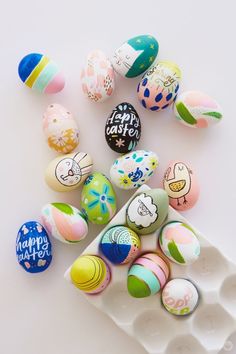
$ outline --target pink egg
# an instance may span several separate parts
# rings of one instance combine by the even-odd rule
[[[163,182],[163,186],[169,196],[169,200],[170,204],[174,209],[183,211],[192,208],[196,203],[199,197],[199,187],[197,179],[194,173],[188,164],[180,160],[177,160],[170,163],[164,175]]]

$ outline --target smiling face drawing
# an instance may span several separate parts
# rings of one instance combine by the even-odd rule
[[[136,60],[143,51],[144,50],[136,50],[130,45],[126,42],[121,47],[116,50],[112,59],[112,64],[114,68],[120,75],[125,76],[131,68]]]

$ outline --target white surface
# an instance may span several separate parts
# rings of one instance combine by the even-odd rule
[[[63,278],[63,273],[75,258],[88,244],[102,227],[91,227],[89,237],[82,243],[73,247],[54,241],[54,260],[48,271],[34,276],[28,275],[17,265],[15,255],[15,240],[18,229],[23,222],[38,218],[42,205],[52,201],[66,201],[79,207],[79,192],[64,194],[53,193],[44,183],[44,168],[55,155],[44,141],[42,130],[42,114],[49,103],[58,102],[68,107],[78,119],[81,133],[80,149],[93,155],[96,169],[107,173],[116,154],[108,149],[104,137],[104,125],[107,116],[115,105],[124,99],[134,104],[142,120],[143,132],[139,148],[152,149],[159,154],[161,164],[158,172],[150,182],[150,187],[159,185],[163,171],[170,160],[178,157],[191,162],[199,177],[201,188],[201,197],[195,208],[183,215],[210,239],[217,243],[228,256],[235,260],[235,234],[234,227],[236,194],[235,185],[235,157],[236,143],[235,134],[236,124],[234,103],[235,99],[235,68],[236,56],[234,40],[235,26],[235,0],[162,1],[158,0],[144,2],[119,0],[119,2],[101,1],[92,2],[43,0],[38,1],[1,1],[0,39],[1,47],[1,177],[1,234],[0,261],[1,265],[0,324],[1,333],[0,352],[6,354],[72,354],[83,353],[112,354],[129,353],[144,354],[145,350],[123,333],[105,316],[88,304],[80,294],[69,287]],[[88,51],[98,47],[111,55],[114,49],[127,39],[140,33],[150,33],[158,38],[160,45],[159,58],[175,60],[183,70],[182,89],[201,89],[221,102],[225,113],[224,121],[210,130],[191,130],[175,121],[170,110],[155,114],[144,110],[137,101],[136,94],[137,79],[132,80],[117,78],[117,88],[114,96],[104,104],[92,104],[83,97],[80,87],[80,71]],[[60,94],[53,96],[41,96],[24,87],[17,76],[17,65],[22,56],[33,51],[46,53],[60,65],[66,76],[66,87]],[[131,193],[119,191],[119,206],[128,199]],[[236,352],[235,346],[230,353]]]

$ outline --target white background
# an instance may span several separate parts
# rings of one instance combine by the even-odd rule
[[[235,77],[235,1],[200,0],[196,1],[159,1],[68,1],[48,0],[34,1],[30,0],[12,1],[1,1],[0,39],[1,80],[0,85],[1,118],[1,170],[0,174],[1,196],[0,265],[0,353],[5,354],[72,354],[84,353],[113,354],[127,353],[144,354],[144,349],[115,326],[111,320],[91,306],[80,293],[67,284],[63,278],[64,271],[102,228],[91,226],[89,236],[79,245],[65,245],[53,240],[54,256],[52,264],[46,272],[35,275],[28,274],[17,264],[15,256],[15,241],[18,229],[24,221],[39,219],[41,207],[48,202],[65,201],[80,207],[80,191],[63,194],[55,193],[46,186],[44,180],[44,171],[48,163],[56,154],[47,147],[42,131],[42,115],[48,104],[54,102],[63,104],[76,116],[80,130],[80,150],[91,154],[95,163],[95,170],[107,173],[116,154],[107,147],[104,137],[104,125],[107,117],[115,105],[125,100],[133,104],[141,117],[143,130],[139,148],[154,150],[160,157],[160,168],[149,184],[154,187],[160,185],[162,174],[170,160],[180,158],[191,164],[199,179],[201,187],[201,197],[197,205],[184,215],[228,256],[235,260],[236,237],[234,223],[235,219],[236,181],[235,154],[236,148]],[[159,58],[175,61],[182,69],[183,77],[181,89],[199,89],[209,94],[221,103],[224,109],[224,119],[220,124],[208,130],[196,130],[185,127],[174,120],[171,108],[157,114],[144,110],[137,101],[136,90],[138,79],[117,78],[115,94],[104,104],[93,104],[83,97],[80,86],[80,72],[88,52],[98,47],[110,55],[124,41],[135,35],[147,33],[154,35],[160,43]],[[17,75],[18,61],[29,52],[39,52],[47,54],[59,64],[66,77],[66,87],[60,94],[46,97],[33,92],[22,84]],[[122,205],[131,194],[119,191],[118,204]]]

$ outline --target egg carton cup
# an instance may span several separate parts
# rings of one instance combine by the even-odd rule
[[[181,317],[172,315],[166,311],[161,303],[160,293],[149,297],[138,299],[131,296],[127,289],[127,275],[130,264],[115,266],[106,260],[112,270],[112,278],[110,283],[102,293],[95,295],[89,295],[81,292],[89,302],[106,314],[125,332],[136,339],[150,354],[197,354],[216,353],[225,354],[231,352],[231,354],[236,353],[236,265],[224,256],[217,247],[212,244],[181,215],[169,206],[168,222],[173,220],[188,223],[195,231],[201,246],[200,256],[196,262],[189,266],[182,266],[171,262],[171,278],[185,278],[191,280],[198,288],[200,295],[199,304],[195,312],[190,315]],[[102,255],[99,250],[99,243],[104,232],[113,226],[126,224],[126,209],[133,196],[123,207],[103,230],[83,252],[83,254]],[[142,252],[157,250],[157,237],[159,230],[152,234],[141,236]],[[146,185],[142,185],[134,194],[135,195],[151,189]],[[70,278],[70,266],[64,277],[72,284]]]

